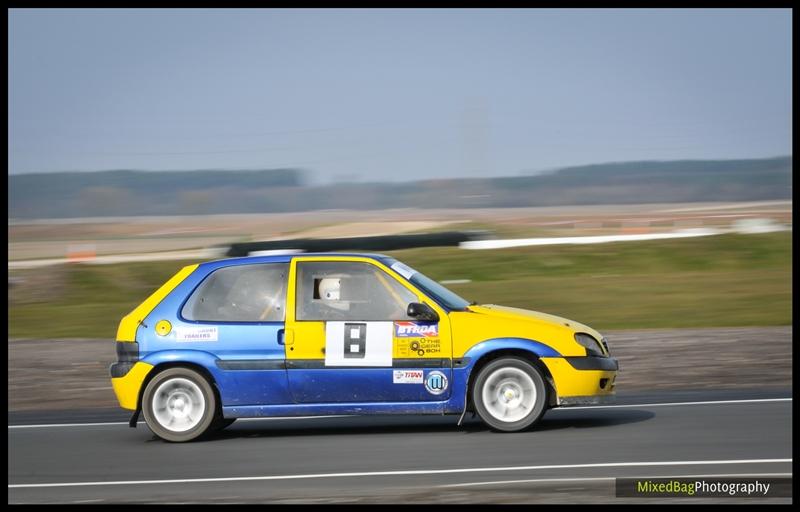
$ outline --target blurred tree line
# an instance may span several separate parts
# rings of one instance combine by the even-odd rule
[[[765,159],[657,161],[613,163],[564,168],[545,173],[512,177],[448,179],[435,179],[403,183],[342,183],[309,187],[306,172],[301,169],[169,171],[140,171],[130,170],[12,175],[8,177],[10,218],[54,218],[100,216],[176,215],[285,212],[336,209],[519,207],[591,204],[620,204],[790,199],[792,195],[792,156]]]

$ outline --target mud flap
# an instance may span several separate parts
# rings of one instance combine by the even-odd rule
[[[137,408],[134,412],[129,421],[129,427],[132,428],[136,428],[137,426],[139,416],[141,412],[141,408]]]
[[[457,426],[461,427],[464,418],[466,414],[467,410],[467,406],[466,403],[463,411],[458,421]]]

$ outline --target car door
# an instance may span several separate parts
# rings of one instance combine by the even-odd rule
[[[450,391],[452,350],[449,321],[445,311],[417,290],[399,274],[370,258],[322,257],[294,257],[290,270],[290,282],[286,320],[286,363],[290,392],[297,403],[398,402],[440,401],[449,398]],[[425,302],[439,314],[439,322],[420,322],[407,316],[406,309],[410,302]]]

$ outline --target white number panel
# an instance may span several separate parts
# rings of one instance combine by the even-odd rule
[[[334,322],[328,321],[326,327],[325,366],[334,366],[392,367],[393,322],[362,322],[356,321]]]

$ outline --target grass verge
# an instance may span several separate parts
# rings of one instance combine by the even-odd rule
[[[699,238],[588,245],[547,246],[502,250],[468,251],[455,248],[426,248],[392,252],[393,256],[435,279],[470,279],[470,283],[448,286],[467,299],[537,310],[568,317],[600,329],[790,325],[792,298],[791,231],[756,235],[725,235]],[[9,337],[113,339],[119,320],[184,265],[192,262],[167,261],[108,265],[64,265],[9,274],[22,280],[9,289]]]

